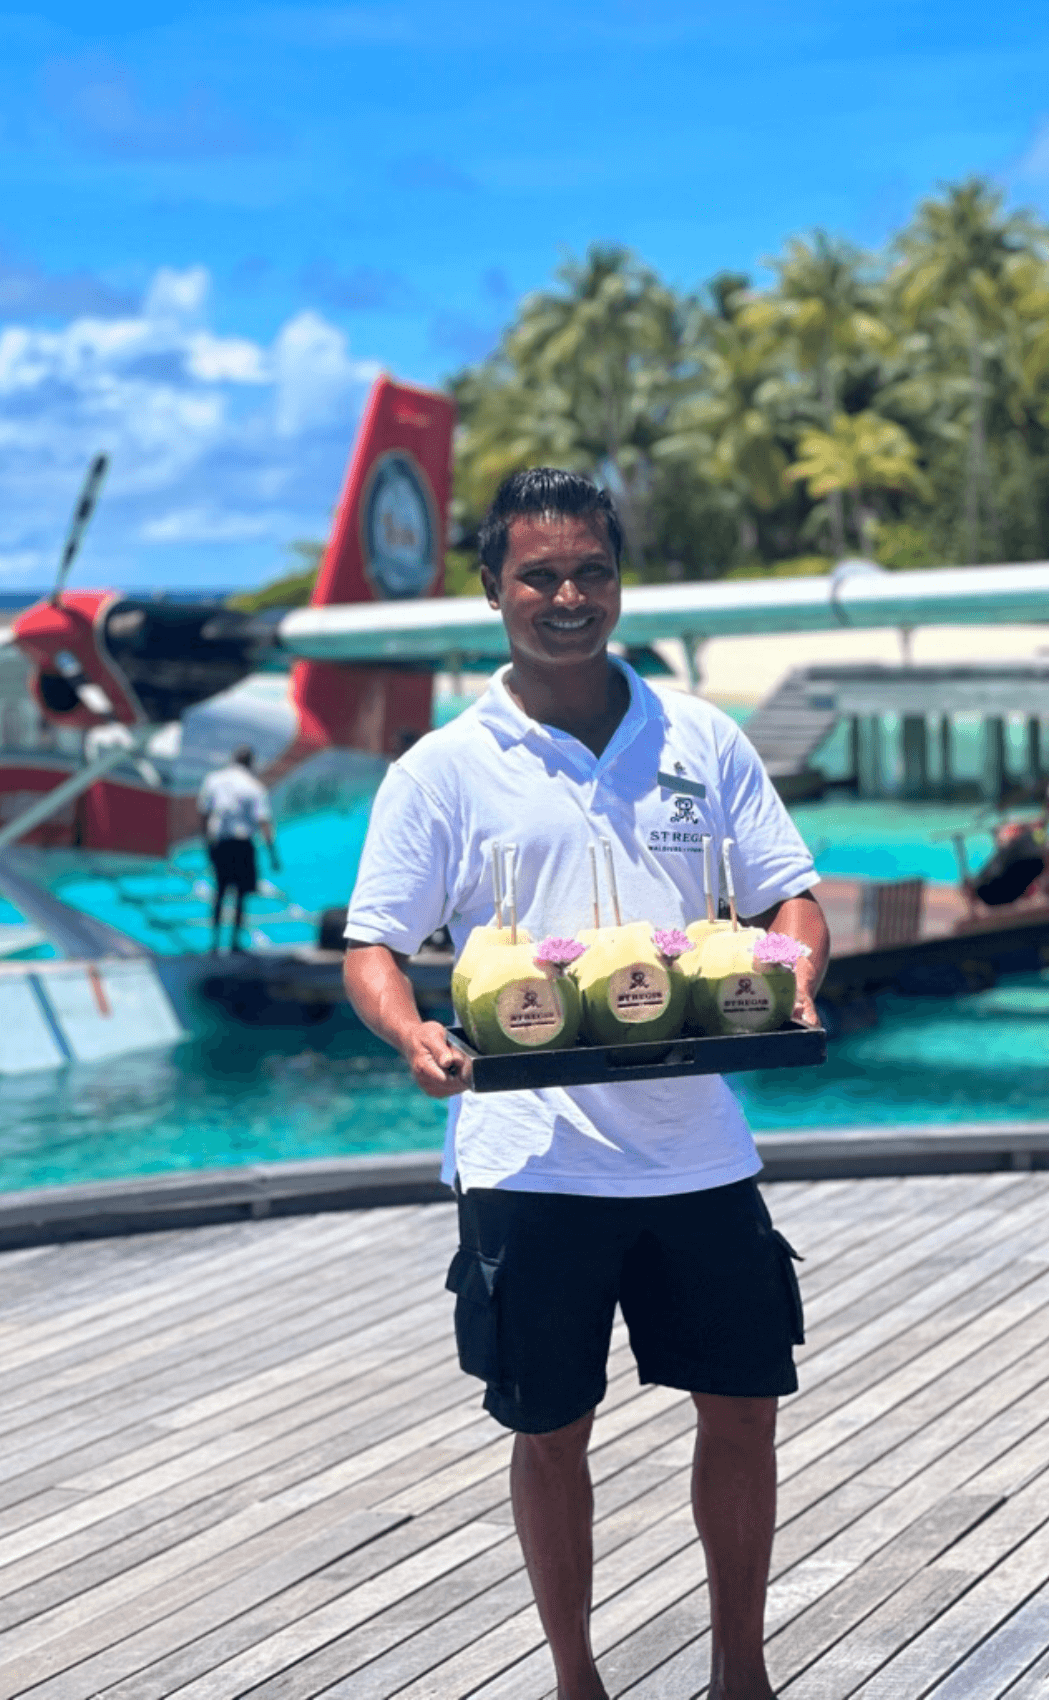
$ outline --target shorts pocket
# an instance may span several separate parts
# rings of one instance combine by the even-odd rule
[[[500,1382],[500,1365],[497,1286],[502,1262],[461,1246],[455,1253],[447,1275],[446,1288],[456,1295],[454,1322],[459,1359],[463,1371],[493,1385]]]
[[[799,1346],[805,1342],[803,1303],[795,1263],[803,1260],[790,1243],[778,1230],[773,1229],[772,1233],[779,1261],[781,1274],[787,1297],[792,1343]]]

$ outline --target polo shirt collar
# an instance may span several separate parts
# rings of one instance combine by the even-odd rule
[[[608,661],[626,677],[630,692],[628,707],[605,751],[598,757],[570,733],[530,718],[509,693],[504,680],[511,667],[506,665],[493,675],[487,690],[477,703],[477,715],[490,728],[504,747],[523,742],[554,745],[576,765],[585,765],[589,770],[609,765],[631,744],[652,717],[656,700],[635,671],[619,657],[610,656]]]

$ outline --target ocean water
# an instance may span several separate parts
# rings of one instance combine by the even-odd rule
[[[445,1109],[416,1091],[398,1059],[378,1040],[346,1024],[320,1039],[299,1030],[268,1031],[264,1037],[238,1027],[158,1052],[4,1080],[0,1114],[0,1189],[118,1178],[147,1173],[441,1147]],[[754,1129],[776,1133],[796,1129],[1049,1119],[1049,975],[1010,980],[990,991],[956,1001],[888,1000],[877,1028],[834,1041],[824,1068],[737,1076],[732,1080]]]

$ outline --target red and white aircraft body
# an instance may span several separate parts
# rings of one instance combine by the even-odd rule
[[[251,744],[279,819],[372,793],[386,763],[431,725],[432,669],[425,664],[372,665],[296,659],[278,641],[279,616],[250,616],[210,604],[190,606],[160,600],[131,599],[113,591],[60,591],[18,617],[0,654],[0,843],[16,842],[35,879],[49,886],[88,872],[112,872],[163,857],[199,831],[195,798],[203,777],[241,743]],[[312,602],[314,608],[441,595],[454,409],[447,396],[378,380],[367,403]]]

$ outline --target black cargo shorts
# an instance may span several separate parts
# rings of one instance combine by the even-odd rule
[[[776,1229],[753,1179],[703,1191],[642,1198],[617,1198],[481,1189],[458,1193],[460,1242],[445,1283],[456,1296],[455,1325],[461,1367],[486,1382],[485,1407],[504,1427],[536,1434],[566,1426],[597,1406],[606,1392],[606,1365],[616,1305],[622,1309],[641,1382],[725,1396],[772,1397],[797,1391],[792,1347],[805,1339],[794,1249]]]

